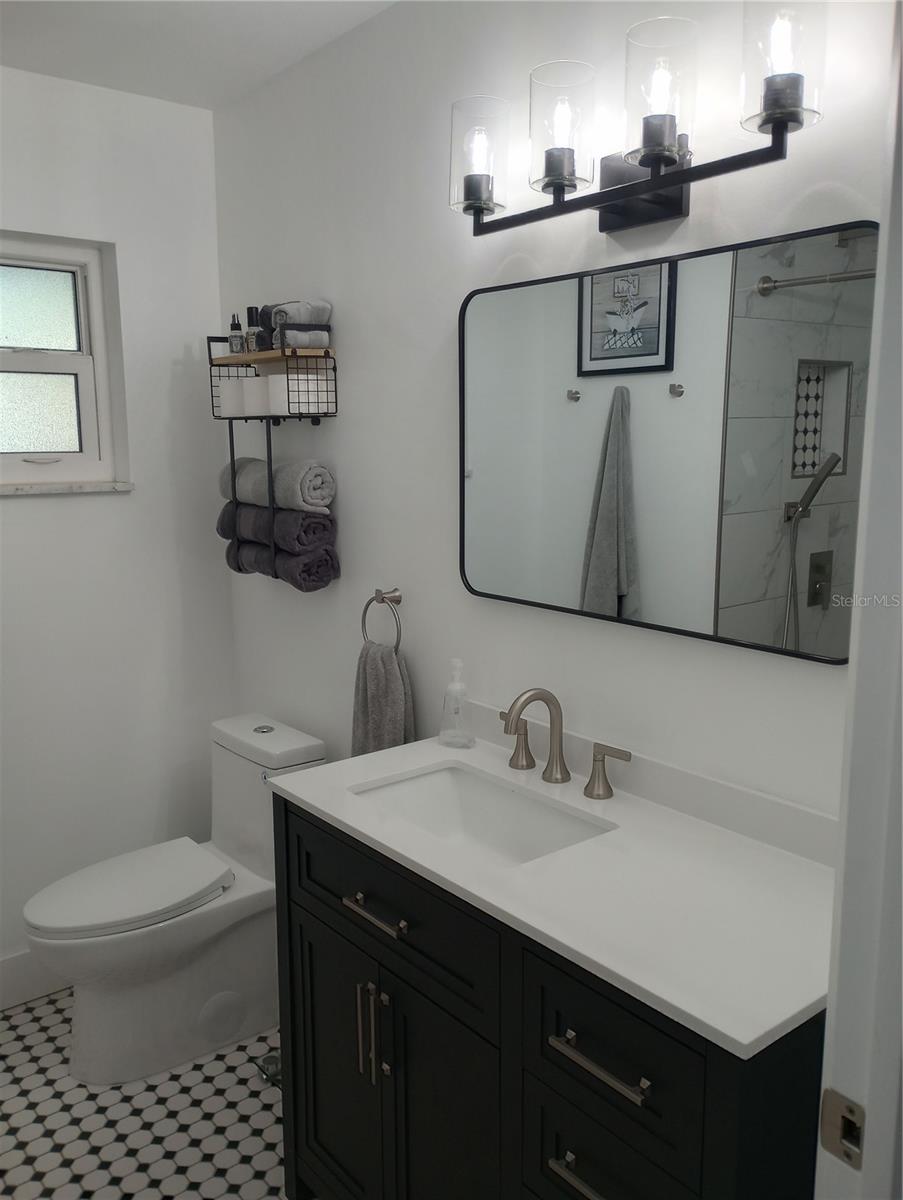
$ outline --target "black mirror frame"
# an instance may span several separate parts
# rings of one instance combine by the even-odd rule
[[[635,627],[748,649],[831,666],[841,666],[849,664],[849,657],[832,658],[663,625],[608,616],[576,609],[482,591],[471,584],[466,574],[465,557],[465,490],[466,403],[465,390],[465,325],[467,309],[472,301],[480,295],[569,280],[578,280],[598,272],[600,267],[587,270],[474,289],[463,299],[458,316],[459,386],[459,570],[464,587],[474,596],[608,622],[623,627]],[[729,253],[758,246],[776,244],[855,229],[872,229],[880,233],[879,222],[866,219],[845,222],[777,236],[756,239],[674,255],[613,265],[625,270],[660,263],[677,263],[714,254]]]

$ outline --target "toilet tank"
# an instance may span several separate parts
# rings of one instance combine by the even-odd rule
[[[212,724],[212,844],[249,869],[268,879],[274,878],[272,796],[264,778],[286,771],[315,766],[325,762],[325,748],[323,742],[256,712],[217,721]]]

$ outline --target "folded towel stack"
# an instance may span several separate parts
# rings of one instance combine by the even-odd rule
[[[260,309],[260,321],[266,346],[279,349],[284,347],[302,349],[328,348],[330,341],[330,320],[333,306],[325,300],[309,301],[292,301],[271,305],[266,305]]]
[[[340,576],[340,567],[335,548],[336,522],[329,509],[336,492],[335,479],[327,467],[313,461],[284,463],[273,467],[275,514],[269,510],[266,461],[240,457],[236,461],[236,504],[231,501],[231,468],[228,463],[220,472],[219,489],[226,502],[217,520],[217,533],[228,542],[226,560],[229,567],[239,573],[260,573],[278,578],[305,592],[319,590]],[[271,550],[271,534],[276,553]]]

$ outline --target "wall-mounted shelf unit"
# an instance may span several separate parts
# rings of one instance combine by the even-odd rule
[[[324,417],[337,416],[337,369],[334,349],[301,349],[289,348],[238,354],[216,353],[219,348],[228,345],[228,337],[211,335],[207,340],[212,416],[219,420],[255,420],[277,425],[283,420],[310,420],[313,425],[318,425]],[[222,386],[223,382],[254,378],[263,374],[270,376],[284,375],[285,405],[270,413],[234,414],[223,411]]]
[[[337,389],[335,356],[333,349],[280,349],[238,354],[216,354],[215,349],[229,344],[225,336],[207,336],[207,344],[212,414],[215,420],[228,421],[230,469],[230,498],[237,511],[238,501],[236,483],[235,422],[260,421],[265,428],[267,476],[267,504],[270,514],[270,559],[272,577],[276,576],[275,509],[272,428],[285,420],[309,421],[316,427],[323,418],[337,416]],[[223,382],[260,377],[259,367],[274,369],[263,373],[276,377],[280,375],[279,364],[284,364],[286,411],[248,414],[232,414],[222,412],[221,386]]]

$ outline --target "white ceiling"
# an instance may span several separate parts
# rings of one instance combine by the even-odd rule
[[[0,5],[0,63],[6,66],[211,109],[236,99],[390,5],[378,0],[4,0]]]

